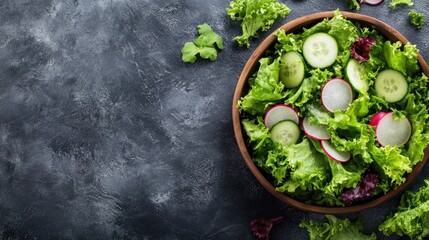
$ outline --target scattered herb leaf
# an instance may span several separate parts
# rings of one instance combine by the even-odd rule
[[[216,45],[218,49],[223,49],[223,41],[221,37],[213,31],[209,25],[205,23],[206,24],[198,25],[198,31],[200,36],[192,42],[188,42],[184,44],[184,46],[181,51],[182,53],[182,61],[187,62],[194,63],[197,58],[197,54],[204,59],[210,59],[211,61],[215,61],[217,57],[217,50],[214,45]]]

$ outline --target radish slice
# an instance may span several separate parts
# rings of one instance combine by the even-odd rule
[[[393,117],[393,111],[385,115],[378,123],[376,130],[377,141],[383,146],[391,145],[392,146],[400,146],[408,142],[411,136],[412,129],[411,125],[409,121],[406,117],[400,120],[395,120]]]
[[[383,2],[383,0],[364,0],[365,3],[369,5],[377,5]]]
[[[287,105],[283,104],[279,104],[272,107],[266,112],[264,120],[265,126],[269,129],[270,129],[277,123],[281,121],[287,120],[291,120],[298,124],[299,124],[299,117],[297,111],[291,107]]]
[[[375,126],[376,127],[381,119],[387,114],[389,113],[387,112],[380,112],[376,114],[371,118],[371,119],[369,123],[371,126]]]
[[[326,126],[320,125],[315,125],[310,123],[307,117],[305,117],[302,124],[303,129],[307,136],[317,140],[329,140],[330,138],[330,134]]]
[[[336,78],[327,82],[322,89],[321,98],[323,106],[330,112],[334,112],[336,110],[346,110],[353,101],[353,92],[351,86],[343,79]]]
[[[346,151],[346,152],[339,151],[336,149],[335,148],[330,141],[322,140],[324,141],[320,141],[322,147],[325,152],[331,159],[336,161],[342,163],[346,162],[350,160],[351,156],[350,152]]]

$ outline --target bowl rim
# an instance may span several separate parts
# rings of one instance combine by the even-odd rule
[[[297,18],[285,24],[270,34],[256,49],[246,63],[242,71],[236,86],[233,98],[232,111],[232,116],[235,138],[242,156],[248,167],[263,187],[280,200],[298,209],[308,212],[327,214],[346,214],[353,213],[377,206],[382,203],[391,199],[404,190],[415,178],[427,162],[429,155],[429,145],[424,151],[424,156],[421,162],[414,166],[413,171],[408,174],[405,182],[396,188],[387,192],[386,194],[372,200],[361,204],[345,207],[332,207],[313,205],[302,202],[291,197],[281,192],[277,192],[271,182],[267,180],[260,170],[254,163],[247,149],[244,139],[240,119],[240,114],[237,106],[237,102],[241,97],[249,76],[254,72],[259,60],[267,49],[274,44],[277,38],[274,34],[281,29],[288,33],[301,29],[304,27],[334,16],[334,11],[328,11],[326,12],[320,12],[307,15]],[[344,11],[339,12],[349,20],[372,26],[388,39],[394,41],[400,41],[405,44],[409,42],[401,33],[389,25],[375,18],[360,14]],[[429,77],[429,68],[421,54],[419,53],[418,58],[418,62],[424,74]]]

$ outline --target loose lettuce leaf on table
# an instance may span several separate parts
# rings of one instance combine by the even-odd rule
[[[421,29],[425,22],[425,17],[423,13],[418,13],[413,10],[408,14],[410,19],[411,24],[415,26],[416,28]]]
[[[355,9],[359,10],[360,8],[360,3],[356,0],[346,0],[346,1],[348,4],[350,9]]]
[[[245,46],[250,47],[249,38],[258,36],[257,32],[258,30],[267,31],[278,17],[286,17],[290,13],[290,9],[284,4],[277,1],[279,0],[237,0],[230,2],[230,8],[226,9],[228,14],[232,20],[242,21],[241,25],[242,29],[242,35],[234,38],[240,46]]]
[[[429,235],[429,181],[425,180],[426,186],[420,188],[418,192],[414,194],[410,192],[407,192],[402,195],[400,203],[398,207],[397,212],[389,216],[379,227],[379,229],[383,234],[388,235],[395,233],[400,236],[406,235],[411,238],[421,240],[425,237]]]
[[[390,4],[388,5],[393,8],[394,8],[400,5],[404,5],[413,6],[414,4],[412,0],[391,0]]]
[[[351,222],[348,218],[343,220],[331,215],[325,215],[329,222],[325,223],[312,221],[303,221],[299,226],[307,230],[310,236],[310,240],[318,240],[322,239],[337,240],[343,240],[348,239],[353,240],[375,240],[376,238],[375,232],[370,235],[366,235],[362,233],[363,227],[362,221]]]

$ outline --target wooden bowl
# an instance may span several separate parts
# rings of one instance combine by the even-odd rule
[[[244,132],[242,131],[239,112],[237,108],[237,101],[241,98],[246,87],[248,78],[254,73],[258,66],[258,61],[267,49],[275,44],[277,38],[274,32],[265,39],[254,52],[246,64],[241,74],[235,90],[233,101],[232,112],[234,131],[237,143],[241,153],[247,165],[258,180],[269,192],[282,201],[294,207],[304,211],[328,214],[344,214],[356,212],[376,206],[392,198],[399,193],[404,190],[417,175],[421,171],[427,160],[429,155],[429,147],[425,149],[425,154],[423,160],[415,166],[412,172],[408,174],[404,183],[395,189],[373,200],[360,204],[347,207],[327,207],[307,204],[297,200],[281,192],[277,192],[271,182],[267,180],[258,167],[254,164],[246,146],[244,139]],[[404,36],[392,27],[385,23],[374,18],[359,14],[347,12],[341,12],[344,17],[354,22],[358,22],[364,26],[373,26],[388,39],[405,43],[409,42]],[[324,19],[333,17],[333,12],[322,12],[301,17],[287,23],[281,27],[287,33],[299,31],[304,27],[309,27]],[[419,53],[418,60],[421,68],[425,75],[429,76],[429,68],[421,55]]]

